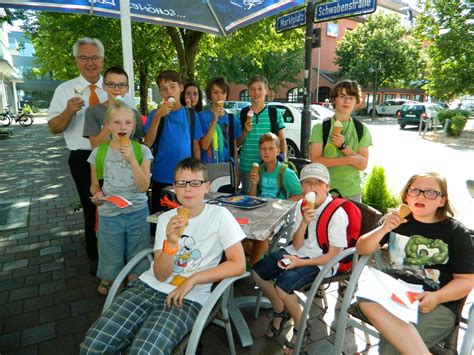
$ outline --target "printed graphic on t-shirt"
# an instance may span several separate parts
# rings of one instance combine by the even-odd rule
[[[413,235],[409,237],[396,233],[392,233],[390,237],[389,249],[391,268],[400,273],[411,275],[423,280],[427,285],[438,288],[440,271],[429,266],[432,266],[447,263],[449,259],[448,250],[448,245],[440,239],[431,239],[418,235]]]
[[[200,250],[196,248],[196,242],[194,238],[186,235],[182,235],[178,242],[179,247],[178,251],[175,257],[173,269],[174,274],[188,273],[192,273],[196,271],[200,265],[202,261],[202,255]]]
[[[137,189],[134,180],[132,171],[128,162],[118,154],[110,154],[105,162],[104,162],[107,179],[104,182],[104,187],[108,193],[112,194],[127,195],[136,193]]]

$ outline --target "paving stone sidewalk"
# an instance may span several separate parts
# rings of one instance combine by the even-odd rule
[[[0,141],[0,201],[15,199],[31,199],[27,227],[4,231],[0,231],[0,354],[76,354],[86,331],[99,315],[105,299],[95,291],[99,281],[90,275],[83,234],[83,220],[75,187],[67,165],[68,152],[61,135],[55,136],[49,133],[45,123],[28,127],[12,126],[13,136]],[[329,353],[334,336],[336,314],[334,310],[338,307],[337,286],[333,286],[329,291],[329,307],[327,311],[322,308],[320,300],[316,300],[309,319],[313,329],[308,347],[309,353]],[[258,319],[254,321],[250,309],[244,313],[255,343],[251,348],[242,348],[234,333],[238,354],[281,354],[284,341],[292,336],[289,324],[276,340],[267,340],[264,335],[270,320],[270,311],[262,311]],[[229,350],[224,329],[211,325],[202,336],[203,353],[227,354]],[[361,334],[348,331],[346,338],[346,353],[363,352],[369,354],[376,353],[376,347],[367,348]],[[254,295],[253,283],[248,279],[237,283],[235,295]]]

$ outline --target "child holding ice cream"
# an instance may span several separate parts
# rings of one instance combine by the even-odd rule
[[[369,148],[372,144],[371,136],[367,126],[351,117],[356,105],[362,101],[362,93],[360,87],[356,81],[348,80],[342,80],[336,84],[330,93],[330,98],[335,110],[335,114],[332,118],[314,126],[309,140],[310,148],[310,158],[312,162],[323,164],[328,168],[331,179],[331,187],[337,189],[343,197],[361,202],[362,194],[360,173],[367,167],[369,156]]]
[[[302,169],[300,177],[302,192],[306,197],[297,204],[295,216],[295,231],[292,238],[292,244],[269,255],[254,265],[252,273],[254,279],[273,306],[273,316],[265,336],[269,338],[274,338],[280,334],[286,322],[291,316],[294,321],[293,339],[285,344],[285,351],[290,352],[293,347],[302,312],[294,291],[313,282],[322,266],[347,246],[346,233],[348,222],[348,216],[342,208],[337,209],[328,224],[328,231],[329,249],[325,255],[317,243],[316,232],[316,227],[319,216],[332,199],[329,193],[330,185],[329,171],[323,164],[312,163],[307,165]],[[335,274],[338,265],[334,269]]]
[[[385,215],[383,224],[359,238],[356,245],[357,251],[360,255],[371,254],[388,242],[390,258],[389,274],[409,283],[423,285],[423,292],[417,296],[419,302],[417,324],[409,323],[391,313],[379,304],[365,299],[357,299],[360,309],[379,332],[381,336],[379,354],[430,354],[429,348],[446,338],[454,328],[461,311],[464,299],[472,290],[474,283],[474,255],[469,231],[459,222],[452,218],[453,210],[449,200],[446,179],[433,171],[412,176],[402,190],[401,197],[406,206]]]
[[[229,88],[227,81],[224,77],[215,77],[209,81],[206,90],[206,95],[211,104],[209,109],[199,113],[199,117],[204,136],[199,140],[201,151],[201,160],[206,163],[216,163],[227,162],[232,158],[237,163],[237,151],[236,140],[240,138],[241,134],[241,127],[235,116],[227,113],[224,109],[224,103],[227,99]]]
[[[98,206],[99,222],[98,234],[99,248],[99,259],[97,275],[101,280],[98,290],[99,293],[106,295],[112,281],[124,266],[124,260],[128,262],[137,254],[149,246],[149,227],[146,220],[149,213],[148,209],[146,192],[150,183],[150,168],[152,157],[149,147],[130,141],[130,137],[135,129],[136,125],[136,116],[133,110],[121,102],[115,102],[107,110],[105,116],[105,126],[109,130],[112,140],[101,145],[93,150],[87,161],[91,164],[91,186],[92,202]],[[120,208],[110,203],[103,203],[102,198],[107,195],[119,195],[131,202],[130,206]],[[146,269],[140,264],[133,271],[129,279],[135,278]],[[137,157],[136,148],[141,149],[141,154]],[[102,173],[98,175],[99,166],[101,166]],[[99,177],[103,178],[103,185],[99,182]]]

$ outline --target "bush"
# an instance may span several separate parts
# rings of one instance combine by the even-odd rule
[[[384,168],[381,166],[374,166],[374,167],[367,180],[363,190],[363,196],[362,201],[366,204],[375,208],[384,214],[385,214],[391,209],[396,207],[399,203],[398,198],[389,191],[386,184],[386,178]]]
[[[448,128],[448,134],[457,137],[460,135],[464,128],[467,122],[467,117],[460,115],[456,115],[451,119],[451,123]]]
[[[30,105],[29,104],[25,104],[21,110],[21,112],[26,114],[30,114],[32,113],[32,109]]]

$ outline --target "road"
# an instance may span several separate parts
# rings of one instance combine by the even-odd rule
[[[387,177],[387,185],[393,192],[398,193],[411,175],[421,172],[435,171],[447,177],[450,199],[456,211],[456,218],[470,228],[474,228],[474,200],[469,193],[466,184],[466,180],[474,180],[474,149],[466,149],[452,148],[440,143],[436,143],[420,138],[417,128],[409,128],[402,130],[393,122],[368,122],[374,144],[370,149],[369,165],[366,171],[368,175],[374,165],[379,165],[384,167]],[[470,119],[466,128],[474,128],[474,120]]]

